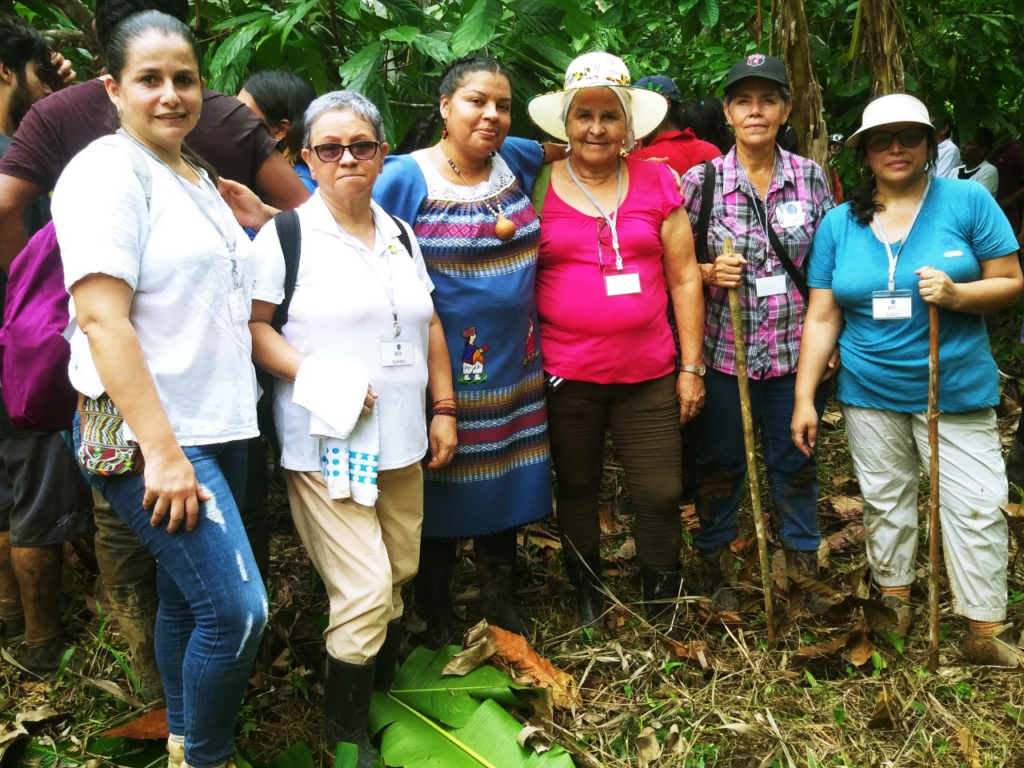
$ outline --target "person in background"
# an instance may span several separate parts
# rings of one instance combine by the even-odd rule
[[[248,324],[253,282],[252,246],[219,193],[216,172],[183,142],[198,120],[204,99],[196,38],[183,22],[157,10],[130,15],[108,33],[105,51],[110,77],[103,84],[122,126],[115,137],[102,137],[77,154],[60,177],[51,205],[72,311],[79,324],[71,338],[71,382],[81,395],[73,433],[79,460],[88,478],[156,559],[159,600],[155,650],[166,692],[169,764],[201,768],[227,767],[233,754],[235,723],[268,614],[267,596],[238,511],[245,489],[247,441],[257,435],[256,382]],[[149,172],[149,193],[135,169],[140,164]]]
[[[294,73],[280,70],[254,72],[244,82],[237,98],[249,107],[267,127],[271,137],[278,141],[278,147],[285,159],[292,164],[303,183],[311,193],[316,189],[316,181],[312,178],[309,168],[302,156],[304,130],[303,117],[310,103],[316,98],[316,94],[309,82]]]
[[[844,138],[842,134],[837,133],[830,135],[828,148],[829,152],[828,161],[828,169],[832,177],[834,188],[834,197],[837,204],[843,203],[843,190],[837,166],[843,147]]]
[[[70,161],[95,139],[113,133],[117,115],[100,77],[69,87],[31,106],[0,163],[0,267],[5,271],[27,241],[22,217],[54,185]],[[202,157],[208,157],[220,176],[245,184],[275,208],[292,208],[309,198],[309,193],[283,157],[261,121],[234,97],[203,88],[201,114],[189,137],[190,146]],[[155,560],[121,519],[105,504],[96,505],[96,555],[107,596],[130,648],[133,669],[146,689],[154,690],[160,683],[153,652],[156,599]],[[266,471],[266,447],[256,438],[248,473],[250,488],[242,505],[242,514],[261,574],[269,568],[269,525],[262,486]],[[94,29],[104,50],[113,29],[130,14],[150,10],[159,10],[185,22],[191,13],[189,0],[96,0]]]
[[[388,157],[373,196],[387,212],[411,223],[435,290],[432,297],[446,335],[454,382],[454,402],[442,394],[435,406],[457,410],[458,448],[448,467],[426,470],[423,539],[415,587],[417,612],[428,624],[423,644],[438,648],[454,640],[450,591],[458,538],[471,537],[484,617],[492,624],[519,634],[526,631],[518,610],[519,577],[517,527],[551,515],[552,495],[545,388],[534,289],[541,223],[528,197],[547,154],[564,156],[564,149],[508,136],[513,98],[508,71],[496,60],[471,54],[452,61],[441,75],[438,108],[444,125],[439,143],[408,155]]]
[[[63,543],[91,536],[95,529],[92,510],[92,496],[62,435],[13,430],[5,406],[0,398],[0,647],[10,647],[21,665],[39,676],[57,670],[66,650],[61,621],[61,587]],[[18,19],[0,13],[0,158],[29,108],[74,74],[67,68],[59,73],[47,44],[37,32]],[[25,229],[33,234],[49,220],[49,202],[42,198],[25,216]],[[0,273],[0,317],[3,312],[5,276]]]
[[[961,164],[960,151],[953,141],[952,135],[955,127],[951,114],[944,108],[932,113],[932,123],[935,129],[938,144],[937,159],[930,169],[931,176],[956,179],[956,169]]]
[[[996,138],[994,147],[986,160],[997,168],[999,183],[996,196],[997,201],[1017,236],[1019,245],[1024,245],[1024,219],[1020,216],[1021,202],[1024,198],[1024,153],[1016,139],[1006,131]]]
[[[714,610],[738,610],[740,597],[731,583],[730,543],[738,536],[738,510],[747,470],[735,352],[737,343],[745,343],[753,420],[761,433],[770,490],[778,517],[778,531],[790,570],[817,579],[820,536],[817,518],[818,485],[814,460],[801,454],[788,438],[805,300],[789,271],[803,272],[815,229],[834,203],[824,172],[817,163],[780,149],[775,139],[791,113],[792,101],[785,66],[779,59],[754,53],[734,64],[726,77],[724,114],[737,135],[735,148],[714,163],[715,179],[704,263],[700,265],[706,291],[704,360],[707,404],[697,420],[699,473],[696,505],[701,528],[693,540],[712,577]],[[683,195],[691,226],[698,238],[705,168],[699,165],[683,176]],[[734,341],[728,295],[739,288],[744,339]],[[818,614],[829,605],[819,595],[805,593],[805,607]],[[819,415],[824,408],[824,387],[815,400]],[[724,240],[731,237],[734,255],[723,254]]]
[[[956,178],[963,180],[971,180],[981,184],[995,197],[998,191],[998,171],[994,166],[985,160],[994,142],[994,136],[991,130],[979,126],[973,137],[964,142],[961,148],[961,158],[964,162],[956,168]]]
[[[861,127],[847,141],[869,173],[847,204],[830,212],[816,231],[810,263],[810,303],[803,329],[791,430],[793,444],[809,457],[816,448],[819,418],[815,403],[818,384],[838,340],[843,362],[836,380],[851,456],[863,497],[867,555],[884,604],[898,616],[894,632],[905,636],[912,620],[911,587],[916,580],[920,478],[930,456],[927,420],[930,308],[937,307],[940,339],[938,423],[941,535],[955,612],[970,620],[960,651],[970,664],[1018,668],[1022,658],[1012,624],[1006,624],[1008,530],[1001,510],[1008,498],[994,407],[999,403],[999,375],[988,344],[983,316],[1012,304],[1024,287],[1013,234],[990,194],[978,185],[930,177],[926,167],[936,159],[936,135],[924,104],[908,94],[891,94],[875,99],[864,109]]]
[[[683,105],[684,124],[691,128],[697,138],[715,145],[723,154],[728,152],[735,142],[733,135],[729,128],[723,113],[723,103],[718,99],[710,95],[702,99],[690,100]]]
[[[633,528],[646,611],[651,618],[673,608],[682,586],[680,503],[682,488],[682,461],[679,425],[693,419],[703,405],[703,299],[699,270],[692,251],[692,237],[674,176],[664,164],[639,160],[629,153],[633,143],[663,123],[669,106],[662,93],[629,85],[631,76],[621,58],[595,51],[576,58],[567,68],[563,89],[534,97],[527,106],[531,119],[547,133],[569,144],[568,157],[554,162],[541,213],[543,221],[537,279],[537,302],[549,384],[548,403],[563,563],[576,592],[579,627],[597,626],[603,613],[598,497],[602,476],[606,433],[610,433],[623,466],[634,518]],[[679,368],[667,312],[672,303],[680,332],[681,364]]]
[[[679,88],[664,74],[639,78],[634,87],[648,89],[662,94],[669,102],[668,111],[663,122],[630,153],[632,157],[640,159],[656,159],[664,161],[680,175],[701,162],[718,157],[722,154],[715,145],[697,138],[691,128],[686,125]]]

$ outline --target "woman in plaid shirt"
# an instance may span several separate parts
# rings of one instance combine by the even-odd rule
[[[788,257],[794,273],[806,273],[805,262],[817,225],[834,204],[823,170],[816,163],[785,151],[776,144],[776,135],[791,113],[791,97],[784,65],[780,60],[755,53],[733,65],[726,80],[725,117],[735,131],[736,146],[711,164],[715,173],[706,247],[696,244],[706,293],[704,350],[706,405],[696,422],[698,438],[698,476],[697,507],[701,525],[694,542],[712,574],[715,610],[737,610],[738,595],[729,585],[721,562],[737,534],[737,513],[747,469],[735,361],[735,349],[728,300],[729,288],[739,288],[754,421],[760,428],[771,493],[778,513],[778,533],[787,552],[788,568],[813,578],[817,576],[817,551],[820,540],[817,518],[817,484],[814,459],[799,452],[790,439],[789,426],[794,404],[794,386],[805,300],[783,262]],[[683,176],[683,197],[696,239],[701,238],[699,223],[706,166],[700,164]],[[806,594],[805,605],[814,613],[828,606],[818,595]],[[721,256],[726,238],[732,239],[736,255]],[[825,401],[822,391],[816,401],[819,417]],[[779,254],[774,239],[785,253]]]

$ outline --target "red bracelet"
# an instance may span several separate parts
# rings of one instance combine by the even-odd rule
[[[448,416],[457,417],[457,409],[453,407],[436,407],[432,409],[432,415],[437,416]]]
[[[454,405],[458,401],[453,397],[448,397],[446,398],[442,398],[438,400],[433,403],[433,407],[437,407],[440,403],[450,402]]]

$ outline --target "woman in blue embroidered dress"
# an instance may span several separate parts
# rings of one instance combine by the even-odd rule
[[[458,446],[454,460],[444,469],[426,471],[423,537],[416,587],[417,611],[429,624],[423,643],[438,648],[454,638],[449,590],[456,558],[455,538],[472,537],[484,616],[491,623],[514,632],[524,631],[516,604],[518,581],[516,527],[552,514],[550,463],[542,361],[532,330],[536,323],[534,287],[540,223],[528,195],[550,149],[534,141],[508,138],[512,97],[509,75],[499,62],[472,54],[452,62],[442,76],[438,104],[444,126],[439,143],[409,155],[388,157],[373,197],[390,213],[411,222],[435,288],[433,296],[452,357],[454,400],[439,404],[457,406]]]

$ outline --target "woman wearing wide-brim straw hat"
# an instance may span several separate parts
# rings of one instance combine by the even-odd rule
[[[681,453],[678,423],[692,419],[703,405],[702,365],[703,297],[690,231],[674,176],[664,164],[620,156],[663,122],[669,104],[660,93],[631,87],[628,70],[620,59],[604,52],[577,57],[566,73],[564,89],[535,97],[528,105],[529,115],[545,132],[569,143],[568,157],[553,164],[541,211],[543,222],[537,281],[537,305],[549,384],[548,399],[552,454],[557,480],[557,510],[565,567],[575,588],[581,624],[594,625],[603,613],[598,505],[605,431],[610,431],[624,468],[635,520],[634,532],[645,598],[653,614],[678,595],[681,586],[679,504],[681,493]],[[678,370],[666,307],[671,297],[682,344],[682,371]]]
[[[929,371],[929,307],[939,307],[939,459],[941,531],[955,612],[968,618],[971,626],[960,649],[966,660],[977,664],[1017,667],[1022,659],[1006,615],[1007,530],[1000,507],[1007,502],[1007,487],[993,407],[999,402],[999,375],[988,344],[984,315],[1012,304],[1023,287],[1014,234],[991,195],[981,185],[928,176],[927,166],[936,160],[936,138],[927,107],[911,95],[891,93],[866,106],[861,128],[847,139],[868,175],[847,203],[827,214],[815,237],[808,280],[811,293],[799,363],[791,438],[806,455],[815,450],[817,421],[811,402],[815,385],[837,340],[843,360],[836,380],[853,462],[863,496],[868,558],[885,603],[900,619],[894,631],[905,635],[911,621],[910,588],[914,581],[918,523],[919,464],[926,466],[930,455],[926,417]]]
[[[778,517],[778,532],[790,569],[808,577],[817,578],[820,535],[817,519],[818,488],[814,460],[798,452],[788,437],[805,300],[797,283],[803,273],[814,232],[825,213],[835,205],[823,171],[816,163],[786,151],[777,144],[777,136],[790,115],[792,103],[785,66],[779,59],[754,53],[733,64],[726,78],[724,114],[735,132],[736,144],[724,157],[712,161],[714,176],[704,253],[700,267],[706,290],[706,333],[704,354],[707,407],[695,425],[698,437],[698,472],[696,504],[701,526],[693,541],[711,574],[715,610],[738,610],[740,597],[729,582],[731,552],[729,546],[738,534],[738,510],[747,469],[733,330],[728,297],[731,289],[739,292],[753,420],[761,435],[770,489]],[[698,238],[706,166],[700,165],[684,174],[682,186],[686,209]],[[807,593],[804,605],[813,612],[822,612],[828,604],[821,596]],[[735,255],[724,255],[724,243],[731,238]],[[819,415],[825,402],[823,390],[816,401]]]

